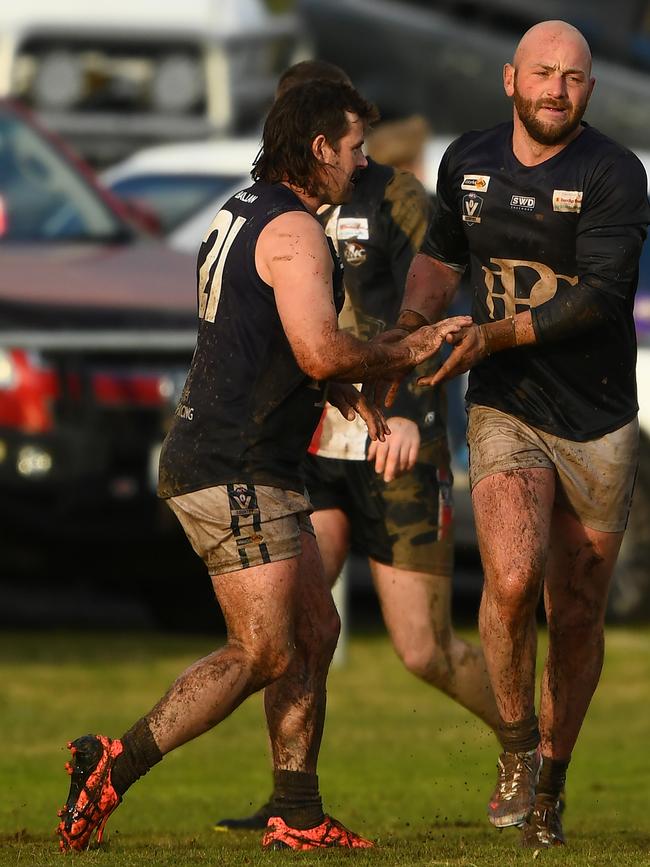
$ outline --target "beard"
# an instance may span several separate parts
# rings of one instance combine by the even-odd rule
[[[569,138],[579,125],[586,109],[588,98],[579,104],[573,104],[569,101],[547,98],[534,101],[530,99],[525,99],[518,90],[515,81],[514,94],[514,105],[521,122],[532,139],[543,145],[553,145],[558,144]],[[566,120],[559,124],[547,123],[539,119],[536,114],[539,109],[544,107],[567,110]]]

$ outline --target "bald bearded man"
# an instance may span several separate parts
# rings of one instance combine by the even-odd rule
[[[635,375],[636,347],[632,310],[638,278],[638,262],[648,223],[647,181],[637,156],[581,121],[594,87],[589,46],[580,32],[563,21],[545,21],[528,30],[503,72],[504,89],[513,102],[513,121],[484,132],[469,132],[453,142],[442,160],[438,186],[438,210],[408,280],[401,319],[415,325],[437,320],[450,302],[466,270],[473,289],[473,322],[438,373],[419,382],[433,386],[470,369],[468,393],[470,480],[485,581],[480,613],[480,630],[489,674],[501,718],[498,780],[487,811],[494,826],[523,825],[522,844],[537,847],[565,843],[557,803],[577,737],[599,678],[603,660],[605,607],[610,580],[627,521],[637,464],[638,432]],[[550,645],[543,673],[539,718],[535,714],[536,608],[543,589]]]

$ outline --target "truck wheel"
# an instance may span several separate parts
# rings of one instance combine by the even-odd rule
[[[626,531],[615,568],[609,600],[608,612],[610,620],[621,622],[645,620],[650,618],[650,441],[642,432],[640,442],[639,467],[630,515]]]

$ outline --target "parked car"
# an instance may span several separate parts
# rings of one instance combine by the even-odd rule
[[[103,171],[100,176],[102,183],[123,200],[137,207],[144,206],[157,217],[162,235],[167,235],[172,246],[195,253],[200,245],[203,234],[183,246],[174,241],[174,232],[202,211],[209,211],[203,231],[207,228],[223,202],[229,197],[231,189],[236,185],[245,186],[250,180],[251,166],[260,148],[259,137],[249,137],[172,143],[139,150],[123,161]]]
[[[13,96],[26,102],[44,123],[73,142],[78,149],[98,164],[108,164],[147,144],[183,138],[192,139],[255,127],[272,98],[277,75],[303,52],[300,27],[294,14],[272,14],[262,0],[186,0],[182,3],[147,0],[116,0],[90,8],[77,0],[31,0],[27,3],[0,3],[0,96]]]
[[[18,107],[0,101],[0,461],[0,519],[3,529],[0,576],[6,576],[27,561],[51,572],[56,564],[55,549],[70,562],[80,546],[92,546],[92,571],[131,542],[145,551],[168,537],[170,522],[154,496],[157,453],[188,368],[196,333],[195,260],[143,236],[130,224],[119,200],[99,187],[89,169]],[[123,581],[133,577],[133,563],[124,565]]]
[[[162,233],[171,247],[193,254],[197,251],[207,229],[224,201],[237,191],[251,183],[250,171],[261,144],[259,137],[249,137],[174,143],[143,149],[125,160],[103,171],[100,176],[102,183],[123,200],[137,209],[143,206],[157,219]],[[425,145],[424,184],[431,193],[435,192],[439,162],[452,136],[435,136]]]

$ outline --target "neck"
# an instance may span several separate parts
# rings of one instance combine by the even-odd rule
[[[300,188],[286,181],[281,182],[295,194],[310,213],[315,216],[319,208],[325,203],[321,195],[308,195]]]
[[[543,144],[532,138],[515,112],[512,143],[513,153],[521,164],[528,166],[533,166],[543,163],[560,152],[571,142],[581,134],[584,128],[581,124],[566,137],[556,144],[550,145]]]

